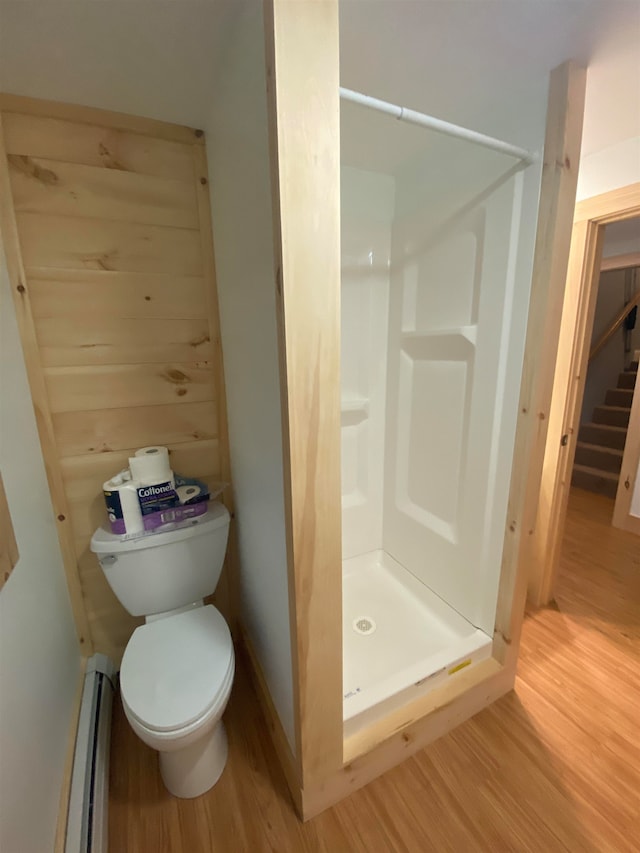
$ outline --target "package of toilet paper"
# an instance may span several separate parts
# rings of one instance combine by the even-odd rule
[[[204,481],[175,474],[171,469],[167,447],[147,447],[139,450],[129,460],[130,468],[120,472],[103,485],[104,495],[109,523],[113,533],[130,538],[161,530],[166,526],[187,521],[206,513],[209,499],[219,496],[226,484],[216,484],[211,489]]]
[[[175,475],[174,482],[168,481],[151,486],[145,486],[138,488],[138,496],[141,508],[144,531],[156,530],[164,525],[182,521],[204,514],[207,509],[207,503],[210,498],[210,491],[204,482],[191,478]]]

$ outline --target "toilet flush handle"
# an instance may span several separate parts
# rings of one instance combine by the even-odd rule
[[[108,554],[110,555],[106,555],[99,560],[101,567],[109,567],[113,565],[117,562],[117,556],[112,554]]]

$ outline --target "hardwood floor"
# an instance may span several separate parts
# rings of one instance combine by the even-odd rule
[[[296,818],[249,680],[241,665],[226,718],[231,756],[223,777],[210,793],[194,801],[174,799],[165,792],[158,772],[156,755],[133,735],[117,701],[112,744],[109,830],[111,853],[267,853],[344,853],[513,851],[591,853],[635,853],[640,851],[640,538],[608,526],[614,502],[605,497],[575,490],[571,497],[556,606],[529,615],[525,623],[519,674],[515,691],[408,761],[305,825]]]

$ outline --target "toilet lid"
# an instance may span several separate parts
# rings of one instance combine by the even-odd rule
[[[125,650],[120,673],[120,680],[123,699],[133,714],[145,726],[160,732],[184,727],[197,720],[213,705],[226,682],[233,663],[233,647],[230,633],[224,618],[213,606],[207,605],[172,616],[150,622],[136,629]]]

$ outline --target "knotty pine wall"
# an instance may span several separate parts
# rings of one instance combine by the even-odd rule
[[[7,164],[24,277],[23,290],[16,286],[24,349],[31,349],[30,376],[74,611],[86,650],[107,653],[118,661],[137,621],[128,615],[113,595],[88,544],[95,528],[106,520],[101,484],[123,467],[136,448],[154,443],[170,447],[172,468],[183,475],[228,479],[228,448],[204,140],[200,131],[88,109],[4,96],[0,102]]]

